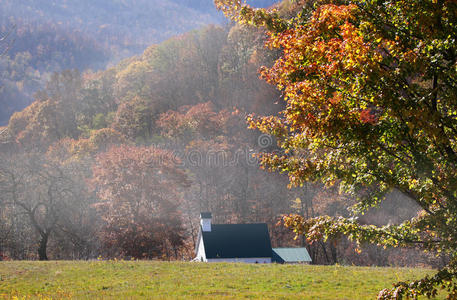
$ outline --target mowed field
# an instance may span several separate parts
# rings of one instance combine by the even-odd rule
[[[244,264],[213,264],[182,262],[125,261],[56,261],[42,262],[23,261],[19,262],[0,262],[0,299],[35,299],[60,299],[65,298],[88,299],[135,299],[139,298],[156,299],[240,299],[244,298],[263,299],[376,299],[377,292],[382,288],[389,287],[396,281],[418,279],[427,274],[432,274],[434,270],[420,269],[356,267],[336,266],[281,265],[271,264],[266,265]]]

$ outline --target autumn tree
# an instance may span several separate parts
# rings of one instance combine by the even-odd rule
[[[22,111],[14,113],[10,120],[8,125],[11,135],[15,138],[18,143],[27,148],[31,149],[39,147],[44,152],[50,144],[62,138],[69,137],[75,138],[79,135],[79,131],[76,119],[77,105],[81,97],[81,89],[82,81],[81,76],[77,70],[66,70],[60,73],[54,73],[45,89],[36,93],[34,102]]]
[[[147,101],[138,97],[136,97],[130,101],[120,104],[113,121],[112,127],[131,140],[146,141],[151,137],[152,133],[155,116],[152,101]]]
[[[200,139],[206,140],[225,134],[225,126],[230,114],[226,111],[216,112],[214,106],[210,101],[192,106],[182,106],[176,111],[170,110],[161,114],[156,123],[161,130],[161,134],[166,137],[186,144],[193,140]]]
[[[113,114],[116,110],[118,104],[114,96],[114,84],[116,72],[112,69],[103,72],[91,73],[87,72],[83,74],[83,82],[80,100],[76,104],[76,116],[78,127],[84,130],[96,129],[100,129],[109,125],[109,113]]]
[[[107,152],[98,155],[93,170],[93,183],[100,201],[96,206],[104,220],[103,237],[104,242],[112,251],[110,255],[119,255],[140,258],[167,257],[177,257],[186,237],[183,234],[184,229],[182,224],[180,208],[181,196],[180,191],[189,184],[186,174],[179,166],[180,162],[171,152],[151,147],[137,147],[124,145],[110,148]]]
[[[306,180],[320,179],[329,184],[339,184],[342,191],[357,197],[358,203],[352,208],[354,218],[320,217],[306,220],[301,216],[288,216],[284,222],[298,234],[305,234],[308,240],[313,241],[343,234],[360,243],[375,243],[388,247],[406,247],[415,246],[451,257],[450,262],[434,276],[410,283],[397,283],[393,289],[386,289],[380,292],[379,299],[436,295],[438,287],[448,288],[450,298],[457,299],[457,287],[454,280],[457,276],[457,235],[454,229],[457,216],[456,180],[457,146],[455,142],[457,130],[457,71],[457,26],[457,2],[448,0],[426,1],[413,0],[391,1],[334,1],[296,1],[296,14],[289,18],[280,17],[277,11],[256,10],[238,1],[216,0],[217,6],[237,21],[266,27],[269,31],[268,47],[281,49],[282,54],[272,67],[261,69],[262,77],[283,91],[286,108],[279,116],[249,118],[250,125],[277,137],[279,145],[284,151],[283,155],[267,154],[262,157],[263,164],[273,169],[287,172],[292,184],[302,185]],[[422,209],[419,215],[398,225],[374,226],[360,224],[355,216],[373,206],[377,206],[391,189],[397,189],[415,201]]]

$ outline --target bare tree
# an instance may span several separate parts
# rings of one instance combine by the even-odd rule
[[[73,215],[78,213],[81,206],[84,190],[76,181],[77,177],[67,168],[51,161],[39,155],[25,154],[10,160],[0,158],[0,193],[4,206],[26,217],[30,227],[38,234],[38,256],[40,260],[48,260],[47,248],[51,235],[59,231],[76,243],[84,243],[84,239],[73,229],[77,228],[73,223]]]

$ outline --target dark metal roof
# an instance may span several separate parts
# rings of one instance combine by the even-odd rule
[[[272,257],[272,249],[267,225],[264,223],[259,223],[257,224],[213,224],[210,232],[203,231],[202,234],[206,256],[207,259],[216,258],[243,258],[266,257]]]
[[[284,263],[292,263],[307,262],[311,262],[311,258],[306,248],[273,248],[273,256],[272,258],[273,262]]]
[[[201,218],[204,219],[211,219],[212,217],[212,216],[211,212],[201,212],[200,215]]]

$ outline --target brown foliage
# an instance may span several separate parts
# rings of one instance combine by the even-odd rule
[[[105,244],[112,249],[111,255],[118,255],[129,256],[137,258],[170,257],[172,253],[176,256],[184,242],[183,229],[179,207],[181,200],[180,190],[189,184],[185,173],[178,167],[179,161],[168,151],[150,147],[123,146],[111,147],[106,153],[99,154],[96,159],[96,164],[93,169],[93,184],[101,201],[96,206],[105,221],[102,233]]]

